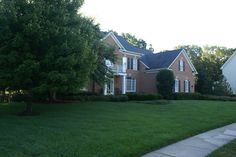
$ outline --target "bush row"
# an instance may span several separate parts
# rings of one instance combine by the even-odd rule
[[[128,97],[125,95],[111,95],[105,96],[99,95],[101,96],[93,95],[90,96],[86,95],[81,96],[79,95],[73,95],[69,96],[59,97],[58,99],[62,100],[75,101],[106,101],[119,102],[128,101]]]
[[[236,97],[234,96],[221,96],[207,95],[203,95],[199,93],[174,93],[173,95],[173,99],[176,100],[210,100],[225,101],[236,101]]]
[[[89,95],[84,94],[78,95],[74,95],[58,96],[58,100],[69,101],[104,101],[121,102],[130,100],[131,101],[136,101],[155,100],[159,100],[164,98],[159,94],[143,94],[133,93],[129,93],[125,95],[111,95],[107,96],[99,95],[87,94]],[[209,100],[228,101],[236,101],[236,97],[234,96],[217,96],[207,95],[203,95],[199,93],[174,93],[173,96],[173,100]],[[15,94],[11,96],[11,101],[26,101],[27,99],[26,95],[22,94]],[[36,97],[32,100],[36,102],[41,102],[46,100],[47,99],[37,98]],[[4,99],[0,97],[0,101],[4,101]]]
[[[207,98],[205,96],[199,93],[174,93],[173,95],[173,99],[176,100],[204,100]]]
[[[163,97],[159,94],[146,94],[132,93],[128,93],[127,95],[129,100],[143,101],[148,100],[156,100],[163,99]]]

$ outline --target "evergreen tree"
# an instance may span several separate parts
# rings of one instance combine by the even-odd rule
[[[169,99],[172,97],[173,90],[174,86],[174,75],[172,71],[165,69],[166,70],[162,70],[158,72],[156,77],[157,83],[157,89],[158,91],[164,98]]]

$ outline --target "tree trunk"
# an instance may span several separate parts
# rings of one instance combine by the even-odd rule
[[[2,101],[5,102],[6,100],[6,89],[4,88],[3,92]]]
[[[31,93],[28,93],[27,98],[26,102],[27,100],[26,105],[25,114],[29,115],[32,114],[32,97],[33,97]]]
[[[95,93],[95,81],[92,81],[92,92]]]
[[[52,95],[52,98],[54,102],[57,100],[57,95],[55,90]]]
[[[37,115],[40,113],[33,112],[32,106],[33,106],[32,100],[34,100],[32,98],[34,97],[29,93],[27,97],[26,103],[26,107],[24,111],[17,114],[20,116],[32,116]]]
[[[27,101],[26,104],[26,108],[25,113],[29,115],[30,114],[32,114],[32,102],[31,101]]]
[[[51,91],[50,94],[50,102],[55,102],[57,99],[57,95],[56,91]]]

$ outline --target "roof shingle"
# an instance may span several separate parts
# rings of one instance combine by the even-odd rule
[[[152,53],[152,51],[146,49],[142,49],[138,47],[134,46],[128,42],[121,36],[115,34],[116,37],[122,46],[128,51],[135,52],[133,53],[138,53],[144,55]]]
[[[140,60],[146,65],[150,68],[148,69],[157,69],[168,68],[175,59],[181,52],[184,49],[179,49],[177,50],[168,51],[157,53],[150,53],[146,55],[142,56]]]

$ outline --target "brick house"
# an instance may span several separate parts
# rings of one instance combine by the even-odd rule
[[[97,84],[95,90],[96,92],[103,91],[103,95],[124,94],[131,92],[144,93],[157,93],[156,84],[156,76],[158,72],[163,69],[168,69],[173,71],[175,78],[175,83],[174,92],[186,92],[186,93],[195,91],[194,87],[195,85],[194,77],[197,72],[195,68],[190,59],[186,53],[184,49],[162,52],[158,53],[154,53],[148,50],[136,47],[129,43],[122,37],[111,32],[103,38],[103,41],[110,45],[115,47],[115,53],[117,57],[116,63],[112,63],[107,60],[106,65],[111,68],[114,73],[114,76],[109,83],[108,83],[103,87],[99,87]]]

